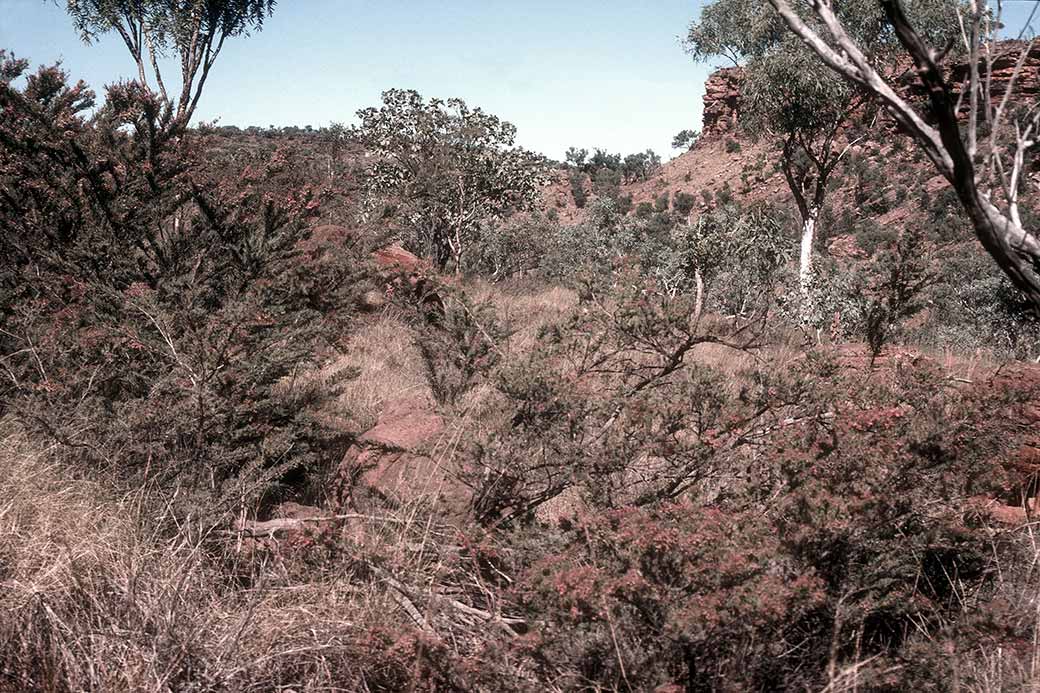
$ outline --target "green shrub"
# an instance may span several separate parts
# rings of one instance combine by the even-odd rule
[[[996,271],[970,246],[959,251],[951,250],[945,253],[946,270],[936,288],[928,321],[916,332],[916,338],[927,344],[967,352],[983,349],[1002,357],[1035,359],[1040,353],[1040,322],[1031,316],[1027,302],[1006,278]]]
[[[633,197],[631,193],[627,194],[617,197],[618,211],[621,215],[626,215],[633,210]]]
[[[615,200],[619,199],[620,195],[620,187],[622,180],[622,176],[621,172],[607,168],[600,168],[593,176],[592,188],[595,195],[599,197]]]
[[[667,211],[669,207],[670,201],[669,192],[664,192],[654,200],[654,210],[659,213],[663,213]]]
[[[432,314],[414,301],[405,303],[419,336],[417,344],[424,361],[434,395],[440,404],[453,405],[476,384],[480,382],[499,361],[502,356],[500,344],[508,335],[508,331],[498,320],[490,305],[475,303],[463,292],[444,285],[437,288],[439,310]]]
[[[576,206],[580,209],[584,208],[587,201],[587,194],[585,190],[585,183],[586,177],[584,173],[577,171],[573,171],[569,177],[569,181],[572,197]]]
[[[192,509],[212,517],[261,500],[296,468],[319,474],[343,454],[344,435],[317,420],[320,404],[336,395],[333,385],[322,391],[292,386],[298,373],[317,364],[325,349],[341,334],[359,283],[361,263],[337,242],[311,238],[309,227],[319,204],[313,190],[297,176],[293,157],[285,152],[207,151],[203,132],[183,131],[165,121],[152,96],[132,82],[109,87],[106,105],[89,121],[81,113],[90,103],[83,85],[70,86],[62,72],[44,67],[19,91],[8,83],[0,84],[0,108],[21,114],[0,124],[0,182],[22,181],[0,204],[0,246],[8,261],[0,272],[0,352],[17,355],[4,363],[11,375],[0,388],[3,410],[21,420],[29,430],[63,447],[78,464],[111,472],[124,483],[180,487],[183,502],[191,489],[214,498]]]
[[[696,196],[690,193],[679,191],[675,193],[673,200],[673,210],[681,217],[687,217],[693,210],[696,205]]]
[[[538,656],[554,663],[562,675],[556,683],[568,689],[623,680],[633,690],[660,690],[666,686],[695,690],[785,688],[773,662],[804,634],[804,624],[822,606],[823,583],[811,573],[804,573],[785,555],[775,534],[759,513],[733,513],[683,502],[649,509],[631,507],[567,520],[550,558],[534,564],[520,588],[522,603],[532,618],[538,618]]]
[[[722,188],[716,191],[715,196],[715,201],[717,205],[721,206],[730,205],[733,201],[732,189],[727,181]]]
[[[897,236],[896,232],[879,224],[872,219],[868,218],[854,224],[848,231],[854,234],[857,246],[867,254],[871,258],[882,248],[893,241]]]
[[[865,289],[867,300],[863,328],[871,358],[876,358],[904,321],[908,320],[923,310],[925,290],[935,282],[937,277],[932,268],[932,260],[921,234],[905,230],[886,250],[872,267],[871,276]]]
[[[550,209],[545,219],[537,217],[516,218],[492,224],[483,229],[469,256],[469,273],[497,281],[540,268],[552,236],[558,231],[555,210]]]
[[[685,129],[674,135],[672,142],[672,148],[677,149],[684,149],[689,150],[693,148],[699,138],[700,132],[689,129]]]

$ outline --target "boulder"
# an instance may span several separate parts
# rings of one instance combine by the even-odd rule
[[[436,283],[432,278],[435,273],[433,266],[396,243],[374,251],[371,256],[379,274],[386,283],[388,294],[407,289],[412,297],[424,306],[442,314],[444,309],[443,301],[437,292]]]
[[[358,231],[345,226],[333,224],[325,224],[311,227],[309,237],[302,241],[299,246],[302,251],[316,257],[325,254],[332,248],[341,248],[345,246],[349,247],[355,245],[359,239]]]
[[[357,442],[348,450],[340,467],[341,496],[343,503],[356,508],[371,504],[399,507],[418,500],[445,502],[456,508],[464,501],[464,490],[453,480],[436,453],[436,445],[441,439],[446,426],[443,418],[432,410],[432,403],[424,397],[397,401],[386,408],[374,427],[358,438]]]
[[[357,300],[357,308],[363,312],[371,313],[380,311],[386,306],[387,302],[386,294],[374,289],[364,292]]]
[[[432,271],[432,266],[427,262],[397,244],[392,244],[372,252],[372,258],[376,265],[386,277],[400,274],[422,274]]]
[[[423,444],[431,441],[440,434],[444,427],[443,419],[431,411],[432,403],[424,398],[398,400],[387,405],[381,415],[376,425],[359,438],[359,443],[370,447],[411,452],[420,448]]]
[[[1011,526],[1020,526],[1035,519],[1038,509],[1037,499],[1033,499],[1023,504],[1016,505],[1005,503],[995,499],[979,496],[968,500],[969,510],[996,523]]]
[[[325,224],[312,227],[310,231],[310,237],[314,242],[337,243],[341,243],[356,240],[358,235],[356,230],[350,228],[345,226],[334,224]]]

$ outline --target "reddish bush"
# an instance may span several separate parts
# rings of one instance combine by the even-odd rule
[[[565,523],[560,552],[533,565],[520,589],[535,624],[534,652],[547,677],[559,677],[565,689],[579,688],[597,682],[606,688],[644,690],[672,683],[688,690],[741,690],[778,687],[782,680],[775,678],[790,650],[803,638],[802,622],[818,608],[823,599],[822,582],[811,572],[801,573],[784,553],[768,522],[758,513],[735,513],[683,503],[652,510],[628,508]]]
[[[96,116],[85,116],[93,95],[56,68],[41,68],[19,89],[13,82],[25,72],[26,64],[0,54],[0,179],[6,192],[0,199],[0,252],[7,260],[0,271],[0,351],[5,355],[0,407],[93,466],[119,470],[124,481],[139,472],[153,479],[215,490],[227,503],[250,503],[301,464],[320,470],[341,455],[343,446],[301,405],[326,394],[275,386],[317,359],[323,346],[337,332],[358,265],[344,253],[302,246],[318,204],[313,190],[295,175],[293,159],[281,151],[270,156],[207,151],[202,134],[171,122],[155,96],[135,83],[114,85]],[[227,510],[218,503],[208,513]]]

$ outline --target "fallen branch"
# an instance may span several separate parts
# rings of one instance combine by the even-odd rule
[[[250,521],[241,523],[236,529],[223,531],[224,534],[241,534],[251,538],[274,537],[278,532],[297,530],[302,528],[307,524],[314,524],[350,520],[363,520],[373,522],[386,522],[396,524],[406,524],[406,520],[390,517],[349,513],[320,517],[296,518],[278,518],[266,521]]]

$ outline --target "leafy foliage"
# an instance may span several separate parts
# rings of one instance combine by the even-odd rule
[[[588,196],[585,187],[586,175],[579,171],[573,171],[568,178],[571,192],[575,205],[578,209],[582,209],[586,206]]]
[[[142,82],[114,85],[93,116],[94,95],[55,67],[38,70],[0,55],[0,133],[0,339],[0,435],[10,420],[46,444],[59,462],[11,464],[6,437],[0,457],[5,532],[0,550],[0,688],[77,690],[155,686],[232,690],[942,690],[955,681],[979,687],[987,681],[966,663],[996,651],[1023,669],[1008,687],[1028,679],[1038,623],[1020,604],[1036,596],[1036,549],[991,521],[985,503],[1036,494],[1033,429],[1040,379],[1027,367],[964,379],[922,356],[871,363],[843,348],[793,349],[783,318],[800,312],[783,286],[790,268],[792,221],[774,206],[734,204],[728,185],[697,198],[662,186],[631,217],[620,184],[651,174],[655,156],[570,150],[566,168],[576,200],[591,178],[595,194],[574,226],[531,212],[543,161],[512,146],[512,126],[457,101],[425,101],[413,92],[388,92],[382,108],[364,110],[360,129],[213,131],[186,128]],[[879,232],[847,212],[844,222],[860,247],[825,263],[815,293],[815,327],[840,310],[850,336],[865,336],[876,357],[884,343],[942,323],[947,344],[1006,341],[1024,353],[1035,349],[1035,324],[1013,320],[1017,296],[932,234]],[[446,433],[427,449],[380,448],[325,415],[352,367],[316,382],[306,374],[339,354],[362,319],[380,350],[388,330],[405,345]],[[416,291],[378,292],[380,314],[354,316],[357,293],[372,286],[350,237],[384,228],[310,232],[334,181],[349,177],[356,143],[367,148],[367,217],[479,279],[415,277]],[[325,501],[324,479],[352,441],[396,464],[429,454],[445,487],[403,502],[375,494],[366,509],[327,507],[325,517],[278,515],[270,537],[246,519],[285,499]],[[773,39],[751,2],[723,18],[715,3],[701,17],[744,22],[743,52]],[[262,141],[263,147],[235,147],[224,135]],[[947,276],[936,276],[934,254],[943,255]],[[719,38],[702,22],[704,46]]]
[[[391,90],[384,92],[382,107],[364,109],[357,114],[361,122],[353,134],[375,159],[363,178],[373,214],[384,212],[393,219],[409,246],[437,263],[442,269],[452,263],[459,272],[465,267],[467,252],[484,224],[533,207],[545,174],[544,159],[514,145],[515,127],[478,108],[472,110],[460,99],[426,101],[415,91]]]
[[[787,650],[799,633],[801,622],[823,601],[820,581],[783,557],[781,547],[769,525],[754,513],[739,514],[683,503],[644,509],[628,507],[566,523],[553,557],[535,564],[522,587],[525,606],[532,612],[550,616],[535,634],[539,655],[557,672],[567,687],[598,685],[647,690],[667,684],[687,690],[710,690],[739,685],[765,688],[778,685],[772,662]]]
[[[672,144],[672,149],[692,149],[696,143],[700,135],[699,131],[688,129],[684,129],[678,133],[673,137]]]
[[[67,0],[67,11],[84,41],[90,42],[102,35],[113,31],[119,34],[138,67],[138,86],[148,89],[147,71],[149,66],[168,116],[175,111],[177,121],[183,126],[191,119],[209,74],[227,39],[262,29],[265,20],[273,11],[277,0],[190,0],[186,2],[172,2],[168,0]],[[169,95],[158,62],[172,51],[179,59],[181,70],[181,92],[176,101]]]
[[[721,54],[744,67],[740,109],[743,128],[754,136],[766,136],[781,147],[781,167],[801,218],[803,230],[799,282],[805,314],[814,313],[812,284],[820,278],[814,277],[813,252],[820,221],[824,213],[831,176],[857,136],[857,125],[871,122],[871,114],[877,109],[869,90],[854,85],[821,66],[810,48],[788,31],[770,4],[741,0],[717,0],[703,9],[700,18],[691,25],[687,39],[688,51],[701,61]],[[896,64],[891,59],[897,43],[878,2],[857,1],[841,3],[838,10],[845,25],[872,64]],[[951,42],[957,37],[954,25],[943,16],[943,9],[951,9],[948,0],[923,0],[911,4],[911,11],[927,32],[938,33],[945,31]]]
[[[768,303],[770,290],[792,254],[784,218],[774,209],[762,206],[744,209],[734,206],[723,206],[701,215],[695,222],[677,226],[671,234],[675,249],[673,264],[679,286],[692,287],[697,273],[706,286],[716,308],[726,313],[745,314]],[[711,288],[716,282],[721,288],[717,295]]]
[[[161,101],[135,83],[110,87],[105,105],[92,120],[82,116],[92,97],[82,84],[70,85],[61,70],[46,67],[28,76],[23,90],[11,85],[26,64],[4,59],[0,108],[18,115],[0,123],[0,175],[5,193],[0,200],[0,248],[9,261],[0,274],[0,347],[7,376],[2,393],[4,409],[90,465],[115,471],[128,480],[141,473],[159,481],[215,490],[222,501],[205,509],[208,514],[228,510],[221,502],[252,504],[292,467],[323,468],[336,455],[338,434],[321,424],[301,402],[313,396],[284,383],[316,360],[331,329],[343,315],[358,267],[342,250],[309,243],[309,223],[319,203],[313,190],[295,177],[292,160],[279,152],[270,158],[209,160],[200,135],[184,135],[177,124],[163,120]]]
[[[692,316],[692,301],[687,296],[672,297],[630,277],[615,291],[588,284],[581,308],[568,322],[543,333],[538,349],[525,359],[506,364],[497,374],[496,387],[504,397],[496,417],[502,428],[493,429],[471,447],[470,483],[474,485],[474,513],[484,522],[525,522],[543,505],[572,492],[592,507],[607,508],[629,503],[644,505],[678,497],[699,484],[728,459],[728,455],[714,456],[721,439],[738,438],[737,430],[749,424],[741,415],[725,421],[720,419],[724,396],[719,393],[719,374],[687,363],[686,358],[697,345],[724,343],[737,350],[754,339],[748,326],[720,326],[713,330]]]

